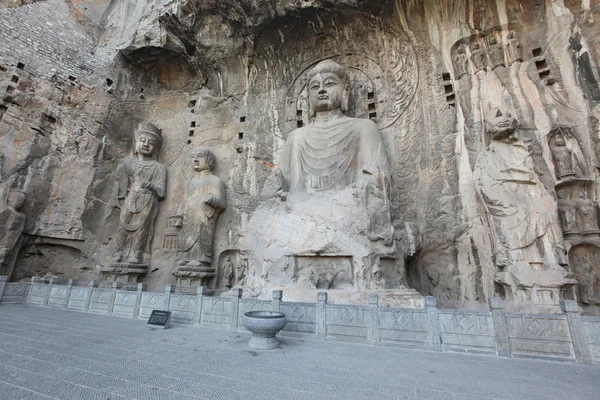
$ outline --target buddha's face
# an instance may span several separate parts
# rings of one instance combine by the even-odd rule
[[[200,172],[205,170],[210,169],[210,167],[207,162],[207,154],[203,151],[196,151],[192,153],[192,159],[193,167],[196,172]]]
[[[500,140],[508,138],[514,133],[518,126],[518,121],[508,112],[503,113],[500,109],[494,108],[486,115],[486,130],[494,140]]]
[[[346,87],[346,83],[339,77],[336,74],[328,72],[324,72],[322,73],[318,73],[309,81],[309,100],[313,110],[316,112],[323,111],[329,111],[341,108],[344,94]]]
[[[140,154],[144,156],[152,157],[157,149],[158,143],[159,142],[155,136],[151,134],[147,133],[141,133],[137,136],[135,148],[137,154]]]

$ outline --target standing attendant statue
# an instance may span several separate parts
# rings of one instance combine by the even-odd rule
[[[167,171],[166,167],[157,161],[162,138],[160,129],[151,123],[141,123],[134,134],[135,142],[134,153],[120,161],[115,174],[116,182],[114,192],[117,207],[121,208],[119,227],[116,236],[116,251],[113,255],[112,260],[113,264],[144,265],[144,251],[149,253],[154,231],[155,220],[159,210],[159,202],[165,198]]]
[[[175,225],[179,230],[180,241],[179,257],[176,263],[178,268],[175,274],[180,280],[181,285],[183,279],[190,284],[194,281],[214,277],[214,269],[211,265],[212,259],[214,232],[217,220],[221,212],[226,208],[225,193],[225,187],[220,178],[212,174],[216,161],[216,156],[206,147],[196,147],[192,152],[192,166],[196,175],[186,181],[182,201],[177,212]]]
[[[26,216],[20,211],[23,206],[27,196],[22,191],[16,190],[12,190],[7,197],[7,205],[0,213],[0,275],[5,275],[10,278],[19,247],[22,232],[25,226]]]

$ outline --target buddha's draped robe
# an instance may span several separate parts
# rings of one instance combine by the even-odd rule
[[[284,190],[288,192],[307,192],[325,190],[341,190],[356,182],[361,177],[363,166],[378,167],[387,177],[388,167],[386,155],[380,133],[375,123],[370,120],[344,117],[322,124],[312,123],[304,127],[294,130],[287,139],[279,167],[283,176]]]

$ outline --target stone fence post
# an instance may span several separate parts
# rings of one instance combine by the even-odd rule
[[[165,285],[165,291],[163,309],[165,311],[169,311],[170,307],[171,298],[172,294],[176,291],[176,285],[172,284],[169,284]]]
[[[505,315],[504,310],[504,302],[499,298],[493,297],[488,299],[489,307],[491,311],[492,319],[495,335],[496,347],[498,356],[505,357],[511,357],[511,352]]]
[[[327,304],[328,296],[327,292],[318,292],[317,295],[316,318],[316,333],[317,339],[325,340],[327,336],[326,327],[326,308]]]
[[[240,299],[242,296],[242,288],[238,287],[234,287],[232,290],[232,302],[230,320],[230,330],[236,331],[238,327],[238,321],[239,307]]]
[[[94,289],[97,285],[97,283],[95,280],[91,280],[88,285],[88,290],[84,305],[84,312],[89,312],[89,310],[93,293]]]
[[[0,276],[0,302],[2,301],[2,297],[4,293],[7,281],[8,280],[8,276]]]
[[[283,292],[282,290],[273,290],[272,293],[271,311],[276,312],[280,312],[282,298]]]
[[[116,299],[117,290],[121,288],[123,286],[122,282],[112,282],[111,286],[112,288],[111,296],[110,298],[108,310],[108,315],[112,315],[113,312]]]
[[[139,283],[137,284],[136,293],[136,302],[134,308],[132,317],[134,318],[138,318],[140,310],[143,292],[147,290],[147,284],[145,283]]]
[[[194,325],[196,326],[200,326],[201,324],[202,310],[203,302],[203,298],[206,291],[206,289],[204,286],[200,286],[198,287],[197,288],[197,301],[196,308],[194,316]]]
[[[576,301],[572,300],[560,300],[560,308],[565,312],[572,341],[576,360],[577,363],[587,365],[592,365],[593,363],[589,347],[583,329],[583,325],[578,305]]]
[[[373,293],[368,295],[369,306],[370,320],[370,324],[368,334],[368,340],[369,344],[374,345],[379,345],[380,338],[379,325],[378,295]]]
[[[75,279],[69,279],[67,286],[67,289],[65,298],[63,306],[64,309],[67,309],[68,307],[69,300],[71,295],[73,286],[77,284],[77,280]]]
[[[43,304],[44,307],[47,307],[53,286],[57,282],[57,278],[53,277],[52,277],[48,279],[48,290],[45,297]]]
[[[429,344],[430,350],[441,352],[441,342],[439,326],[439,318],[437,306],[437,301],[436,297],[432,296],[426,296],[425,301],[428,324],[428,334]]]
[[[28,296],[26,305],[27,304],[29,304],[33,291],[35,285],[40,284],[41,280],[42,279],[38,276],[35,276],[31,278],[31,287]],[[1,285],[1,281],[0,283]]]

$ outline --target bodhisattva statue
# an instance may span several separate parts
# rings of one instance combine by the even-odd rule
[[[116,183],[114,193],[117,205],[121,210],[119,226],[116,236],[116,251],[111,259],[113,264],[145,265],[144,252],[149,252],[151,243],[154,233],[154,224],[159,211],[159,202],[165,198],[167,171],[166,167],[157,161],[161,143],[161,130],[151,123],[141,123],[134,134],[135,142],[133,155],[127,157],[120,161],[115,174]]]
[[[216,163],[216,156],[206,147],[195,147],[192,152],[192,166],[196,174],[186,181],[181,202],[177,212],[175,226],[180,228],[180,251],[176,262],[178,269],[175,275],[181,279],[189,278],[189,282],[202,279],[214,277],[214,268],[210,266],[212,262],[213,242],[214,231],[219,214],[226,208],[225,193],[225,188],[221,179],[211,173]]]
[[[0,275],[5,275],[10,278],[19,247],[19,241],[26,222],[26,216],[20,211],[24,204],[26,197],[24,192],[17,190],[12,190],[7,197],[7,205],[0,213]]]
[[[495,108],[486,115],[485,127],[492,140],[490,144],[477,160],[474,175],[478,190],[485,204],[492,230],[495,261],[499,269],[495,280],[504,286],[507,292],[507,299],[518,305],[525,303],[536,303],[554,307],[544,310],[550,312],[557,312],[560,289],[563,285],[572,285],[575,281],[566,279],[566,272],[559,264],[566,264],[556,202],[543,185],[534,170],[533,161],[527,148],[515,135],[518,125],[517,120],[508,113]],[[523,292],[527,293],[527,299],[521,297]],[[545,295],[550,291],[554,292],[552,296]]]

